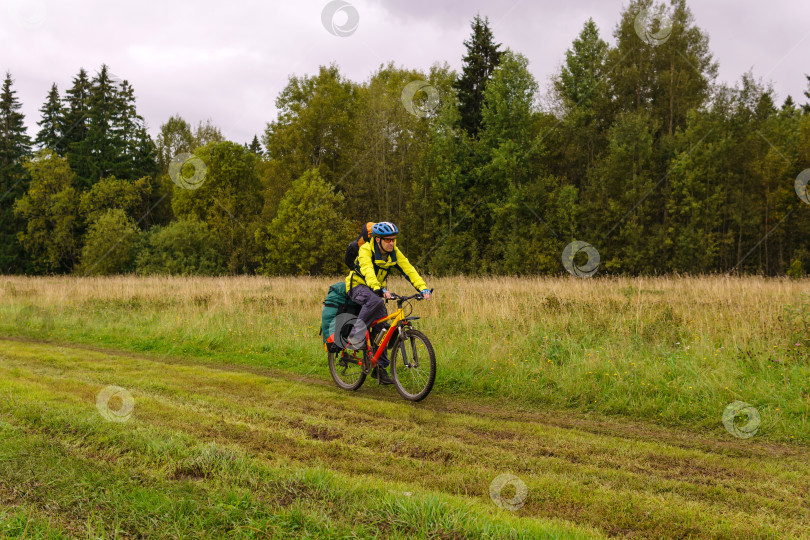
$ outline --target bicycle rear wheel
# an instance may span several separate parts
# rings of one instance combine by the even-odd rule
[[[394,347],[391,362],[393,379],[396,389],[403,398],[412,401],[419,401],[425,398],[430,392],[435,382],[436,370],[436,363],[434,350],[427,337],[419,331],[414,329],[404,329],[403,334],[403,339],[398,341]]]
[[[333,379],[340,388],[353,391],[358,389],[363,385],[366,375],[362,367],[364,350],[352,351],[347,350],[340,353],[328,352],[328,360],[330,372]]]

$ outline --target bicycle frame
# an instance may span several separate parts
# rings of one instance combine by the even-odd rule
[[[398,295],[392,295],[392,299],[397,301],[398,307],[396,311],[382,318],[373,321],[365,333],[365,351],[369,352],[368,356],[363,355],[363,359],[356,363],[363,365],[368,357],[369,361],[369,369],[377,366],[379,359],[387,347],[395,332],[399,330],[404,326],[410,325],[412,320],[419,319],[419,317],[413,316],[406,316],[403,307],[403,303],[421,295],[417,294],[406,297],[402,297]],[[379,347],[372,358],[369,351],[373,350],[370,330],[374,327],[386,321],[393,321],[388,330],[382,338]],[[354,360],[358,359],[355,351]]]
[[[373,321],[371,327],[377,326],[377,325],[390,320],[393,321],[388,330],[383,337],[376,353],[371,359],[371,365],[376,366],[380,358],[394,334],[400,327],[400,322],[404,322],[404,324],[409,324],[404,315],[404,309],[400,306],[395,312],[383,318]],[[367,350],[372,351],[371,347],[370,328],[366,330],[366,338]]]

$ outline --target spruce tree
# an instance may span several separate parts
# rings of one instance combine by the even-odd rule
[[[476,15],[471,25],[473,32],[470,40],[464,42],[467,52],[463,59],[464,64],[461,77],[455,82],[454,87],[458,92],[460,119],[461,127],[474,136],[479,130],[482,119],[482,110],[484,103],[484,93],[487,83],[491,77],[495,67],[499,64],[502,53],[499,49],[500,44],[494,42],[493,34],[489,26],[488,18],[481,19],[480,15]]]
[[[65,116],[74,122],[73,130],[67,156],[72,169],[77,175],[80,187],[87,188],[105,177],[110,176],[132,180],[154,173],[156,168],[154,144],[147,134],[143,119],[136,111],[134,89],[125,79],[122,83],[110,73],[108,66],[102,65],[95,77],[89,83],[83,70],[69,93],[70,108]]]
[[[125,79],[121,84],[118,96],[118,108],[115,118],[114,136],[118,139],[122,147],[123,156],[119,161],[120,165],[115,174],[120,178],[134,179],[155,173],[157,169],[155,144],[148,135],[143,117],[138,114],[136,109],[134,89]]]
[[[14,200],[22,194],[27,187],[27,176],[23,167],[23,161],[30,154],[31,143],[24,124],[24,115],[19,112],[21,105],[12,89],[13,82],[10,73],[6,73],[0,94],[0,273],[21,272],[27,270],[27,263],[16,237],[18,221],[14,217],[12,210]]]
[[[73,81],[73,86],[66,91],[62,131],[65,140],[68,145],[75,142],[82,141],[86,135],[87,126],[88,103],[91,84],[86,71],[82,67]]]
[[[63,156],[65,149],[61,131],[63,120],[63,110],[57,86],[54,82],[47,96],[46,101],[40,110],[41,114],[41,119],[37,124],[40,128],[35,141],[40,149],[48,148]]]
[[[89,100],[91,88],[91,83],[85,70],[82,67],[73,81],[73,86],[66,91],[64,116],[61,130],[63,137],[62,143],[65,147],[65,155],[72,170],[81,178],[90,168],[88,163],[90,156],[84,142],[87,135],[89,120]],[[83,183],[83,179],[79,179],[80,185]]]
[[[810,75],[806,75],[806,76],[808,83],[808,89],[805,93],[804,91],[804,96],[808,98],[809,101],[810,99]],[[803,105],[802,107],[803,109],[806,113],[810,113],[810,100],[808,103]]]
[[[128,81],[124,80],[120,85],[114,118],[113,130],[115,137],[119,139],[122,146],[122,152],[127,159],[121,160],[122,168],[116,171],[117,177],[135,177],[134,164],[134,158],[137,153],[137,140],[138,128],[142,126],[144,119],[137,114],[135,102],[134,90]]]
[[[158,173],[157,156],[157,148],[153,140],[149,135],[145,124],[141,123],[135,131],[133,140],[128,143],[131,149],[132,169],[133,173],[132,178],[144,176],[152,176]]]
[[[30,153],[31,147],[31,142],[24,124],[24,115],[18,111],[22,106],[16,97],[16,91],[12,90],[13,80],[9,72],[6,76],[0,91],[0,166],[5,167],[20,163],[22,159]]]
[[[78,176],[90,185],[107,176],[116,175],[124,176],[119,170],[122,164],[121,159],[124,153],[125,144],[119,127],[122,114],[122,101],[118,84],[110,76],[108,68],[104,63],[92,81],[91,90],[88,97],[88,125],[87,136],[82,143],[90,159],[83,163],[83,167],[74,169]]]
[[[261,155],[262,153],[261,145],[260,144],[257,136],[255,134],[254,137],[251,143],[248,148],[250,151],[257,155]]]

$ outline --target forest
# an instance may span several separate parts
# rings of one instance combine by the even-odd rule
[[[343,250],[367,221],[392,221],[402,229],[399,245],[420,271],[438,275],[547,275],[565,273],[561,254],[572,241],[589,243],[600,256],[599,275],[630,275],[735,273],[800,277],[810,268],[810,75],[807,93],[778,102],[772,87],[749,71],[732,86],[717,81],[718,66],[708,40],[684,0],[657,5],[650,0],[632,0],[619,16],[610,45],[592,20],[586,20],[546,90],[530,72],[528,56],[500,45],[485,14],[474,17],[460,73],[439,59],[428,72],[383,64],[363,82],[350,81],[336,64],[313,68],[314,75],[292,76],[276,99],[278,114],[250,143],[228,141],[211,121],[194,124],[177,115],[166,120],[153,140],[137,108],[135,88],[102,64],[93,74],[81,67],[65,91],[53,84],[41,105],[37,134],[28,134],[11,73],[6,73],[0,93],[0,274],[314,275],[343,273]],[[650,33],[638,32],[640,15],[653,22]]]

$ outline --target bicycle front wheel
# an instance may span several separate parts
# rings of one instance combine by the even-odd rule
[[[391,361],[393,381],[397,390],[402,397],[411,401],[419,401],[425,398],[430,392],[435,382],[436,370],[436,363],[434,350],[427,337],[419,331],[414,329],[404,329],[403,338],[397,342],[394,348]]]
[[[347,350],[342,353],[335,353],[329,352],[328,357],[328,362],[331,375],[336,384],[342,389],[354,391],[361,387],[366,377],[362,366],[364,350],[352,351]]]

